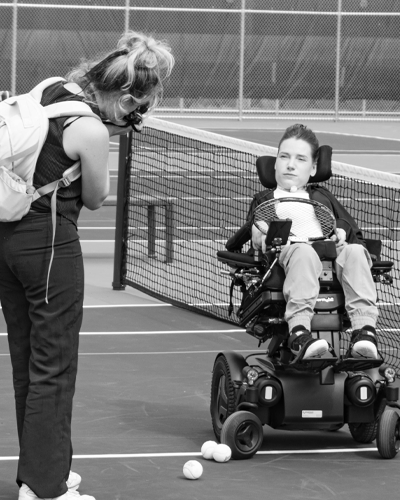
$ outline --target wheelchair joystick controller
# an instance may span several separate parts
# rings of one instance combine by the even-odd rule
[[[268,270],[265,274],[263,278],[260,283],[260,286],[262,286],[266,280],[270,277],[273,268],[278,261],[280,252],[282,251],[282,238],[274,238],[272,242],[272,247],[263,255],[264,259],[268,262],[268,254],[272,254],[270,255],[275,257]]]

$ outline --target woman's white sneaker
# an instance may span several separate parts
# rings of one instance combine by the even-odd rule
[[[70,471],[69,476],[67,481],[66,481],[68,489],[74,491],[78,489],[80,485],[82,479],[80,475],[72,471]]]
[[[94,496],[86,495],[81,495],[78,491],[74,490],[69,490],[64,494],[60,496],[56,497],[48,498],[41,498],[36,495],[26,484],[22,484],[19,490],[19,495],[18,500],[95,500]]]

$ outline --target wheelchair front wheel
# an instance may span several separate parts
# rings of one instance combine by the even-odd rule
[[[260,419],[255,415],[247,411],[239,411],[229,416],[223,426],[221,436],[221,443],[228,445],[231,449],[233,459],[248,459],[254,456],[261,446],[263,441],[263,428]]]
[[[392,409],[386,409],[381,416],[379,423],[377,437],[377,445],[379,453],[383,458],[390,459],[394,458],[398,453],[400,446],[400,418],[396,411]]]
[[[225,356],[219,356],[215,362],[212,376],[210,409],[214,433],[217,440],[221,442],[221,434],[223,425],[226,420],[235,410],[235,391],[228,362]]]

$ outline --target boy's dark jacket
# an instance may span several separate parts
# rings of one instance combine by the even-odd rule
[[[316,184],[307,186],[307,191],[310,195],[310,199],[321,203],[328,207],[334,214],[337,222],[337,228],[341,228],[345,230],[346,234],[346,241],[349,243],[354,243],[366,246],[361,231],[352,217],[329,190],[322,186]],[[251,231],[253,215],[255,208],[260,204],[266,201],[274,198],[274,189],[268,189],[254,195],[247,217],[246,223],[230,238],[226,244],[226,249],[229,251],[239,250],[247,242],[251,239]]]

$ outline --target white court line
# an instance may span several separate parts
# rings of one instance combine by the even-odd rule
[[[167,303],[156,303],[154,304],[115,304],[87,305],[83,305],[84,310],[85,309],[95,309],[116,308],[137,308],[160,307],[173,307],[173,304]],[[196,304],[188,304],[192,306]],[[0,306],[0,311],[2,308],[0,304]],[[229,305],[227,304],[220,304],[223,305]],[[239,304],[234,304],[237,305],[241,305]]]
[[[166,307],[174,307],[174,305],[169,303],[157,303],[153,304],[111,304],[105,305],[106,304],[96,305],[83,305],[83,309],[102,309],[109,308],[107,309],[116,308],[133,308]],[[190,303],[189,306],[196,307],[222,307],[229,306],[229,303]],[[385,302],[378,302],[376,307],[387,306],[396,306],[400,305],[400,302],[391,303]],[[400,329],[385,329],[385,331],[400,331]],[[234,306],[239,306],[239,303],[235,303]],[[0,311],[2,308],[0,305]]]
[[[354,137],[366,138],[390,141],[400,142],[400,139],[377,136],[373,136],[360,134],[349,133],[339,132],[319,131],[314,130],[315,134],[320,133],[336,135],[340,135]]]
[[[322,134],[335,135],[355,137],[375,139],[387,141],[393,141],[400,142],[400,139],[371,135],[367,135],[351,133],[337,132],[325,130],[313,130],[317,134]],[[286,128],[266,128],[262,131],[266,133],[271,132],[283,132]],[[217,130],[238,132],[239,129],[231,128],[221,128],[217,127],[211,130]],[[222,135],[224,134],[219,134]]]
[[[241,333],[245,332],[245,329],[227,329],[223,330],[187,330],[179,331],[175,330],[169,331],[117,331],[95,332],[81,332],[78,334],[84,336],[103,335],[180,335],[203,334],[211,334],[220,333],[224,334],[233,333]],[[7,336],[7,333],[0,333],[0,336]]]
[[[170,354],[174,355],[179,354],[214,354],[219,353],[223,351],[223,349],[217,349],[219,350],[189,351],[158,351],[142,352],[144,351],[137,352],[116,352],[100,353],[92,352],[88,353],[80,352],[78,356],[98,356],[121,355],[166,355]],[[253,349],[251,350],[229,350],[229,352],[248,353],[252,353],[257,352]],[[264,352],[256,353],[260,355],[266,353]]]
[[[85,309],[94,309],[101,308],[99,309],[110,308],[125,308],[129,307],[133,308],[144,307],[173,307],[173,304],[167,303],[156,303],[154,304],[113,304],[103,305],[105,304],[99,305],[83,305],[84,310]]]
[[[179,457],[202,456],[201,452],[181,452],[179,453],[148,453],[126,454],[108,454],[86,455],[73,455],[73,459],[95,459],[118,458],[116,459],[125,458],[168,458]],[[359,448],[327,449],[303,450],[280,450],[260,451],[255,454],[260,455],[284,455],[307,454],[326,454],[355,453],[377,451],[377,447],[363,448]],[[15,461],[20,460],[18,456],[5,456],[0,457],[0,461]]]
[[[198,354],[215,354],[220,353],[225,351],[222,348],[217,350],[193,351],[154,351],[144,352],[145,351],[136,352],[79,352],[79,356],[114,356],[127,355],[131,356],[156,355],[168,355],[187,354],[191,355]],[[230,349],[229,352],[236,352],[240,354],[247,353],[262,355],[267,354],[263,351],[256,351],[255,349],[243,350],[234,350]],[[387,349],[380,349],[381,352],[397,352],[398,348],[389,348]],[[0,356],[1,357],[9,356],[9,353],[2,353]]]
[[[83,352],[79,352],[79,356],[114,356],[127,355],[132,356],[155,355],[159,355],[194,354],[216,354],[224,351],[224,349],[218,349],[220,350],[198,351],[171,351],[167,352],[165,351],[133,352],[93,352],[87,353]],[[248,353],[257,353],[258,355],[265,354],[265,352],[258,352],[253,349],[251,350],[229,350],[229,352]],[[8,353],[1,353],[0,357],[8,357],[11,355]]]
[[[140,332],[132,331],[108,332],[80,332],[80,335],[175,335],[198,334],[205,334],[224,333],[222,334],[231,333],[235,333],[244,332],[246,329],[234,329],[218,330],[201,330],[165,331],[138,331]]]

